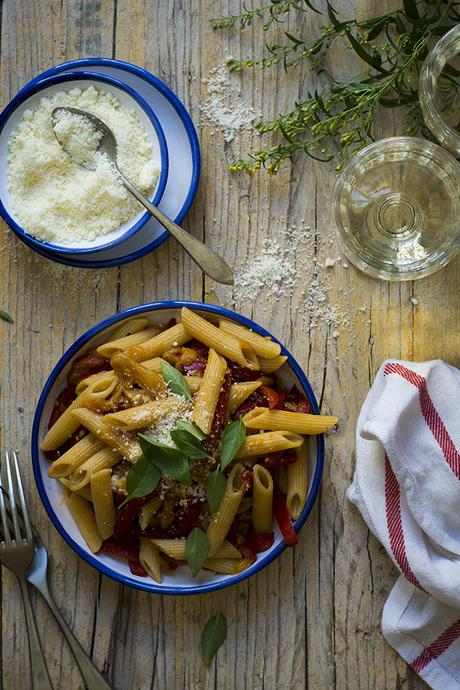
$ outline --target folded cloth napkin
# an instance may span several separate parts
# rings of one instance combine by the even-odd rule
[[[460,690],[460,371],[439,360],[421,363],[387,360],[380,368],[359,416],[356,437],[356,467],[353,482],[348,491],[348,498],[357,506],[370,529],[382,544],[401,573],[385,604],[382,619],[382,631],[387,641],[434,690]]]

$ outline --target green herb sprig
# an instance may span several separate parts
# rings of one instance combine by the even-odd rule
[[[359,21],[355,19],[342,21],[330,1],[326,2],[327,23],[322,28],[320,35],[312,39],[285,33],[285,43],[267,44],[267,54],[255,60],[229,60],[229,70],[236,71],[257,66],[263,69],[281,63],[286,70],[305,61],[322,77],[324,85],[295,104],[291,110],[270,121],[262,120],[255,126],[260,133],[279,133],[285,141],[252,152],[247,159],[238,160],[229,169],[236,171],[244,170],[253,173],[263,167],[271,174],[276,174],[283,163],[300,152],[320,161],[328,161],[337,157],[337,169],[350,157],[372,140],[374,118],[379,108],[405,107],[406,134],[433,138],[424,124],[418,100],[418,85],[420,68],[433,42],[460,21],[460,0],[403,0],[401,9]],[[270,3],[258,9],[212,20],[211,24],[216,30],[239,26],[242,30],[258,19],[262,19],[264,32],[291,11],[319,11],[307,0],[270,0]],[[323,65],[329,48],[340,37],[345,37],[348,45],[366,65],[366,70],[348,80],[336,79]],[[444,78],[446,88],[454,90],[460,86],[460,72],[450,67]]]
[[[0,310],[0,320],[10,323],[14,323],[14,319],[5,311],[4,310]]]

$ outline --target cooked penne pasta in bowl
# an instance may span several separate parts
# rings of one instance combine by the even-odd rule
[[[254,574],[297,541],[297,534],[311,510],[318,491],[323,468],[324,433],[337,425],[338,418],[320,413],[308,381],[291,354],[265,330],[248,319],[221,307],[192,302],[163,302],[132,308],[103,322],[83,335],[63,356],[48,379],[37,406],[32,435],[34,473],[41,498],[54,525],[74,550],[101,572],[125,584],[151,592],[174,594],[200,593],[225,587]]]

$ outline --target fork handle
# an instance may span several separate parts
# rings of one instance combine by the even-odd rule
[[[26,619],[28,637],[30,653],[30,657],[32,681],[32,690],[53,690],[43,652],[29,595],[28,586],[25,579],[18,577],[18,581],[21,589]]]
[[[112,690],[79,643],[64,619],[53,599],[48,586],[46,582],[34,583],[34,585],[42,595],[54,616],[62,631],[72,651],[88,690]]]

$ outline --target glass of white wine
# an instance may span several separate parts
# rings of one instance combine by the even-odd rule
[[[344,252],[353,264],[370,275],[388,280],[412,280],[430,275],[447,264],[460,249],[460,164],[453,155],[440,146],[427,140],[411,137],[390,137],[369,145],[354,156],[338,177],[335,188],[333,210],[338,238]],[[448,32],[434,48],[422,70],[420,100],[427,124],[443,144],[460,154],[460,134],[452,123],[451,100],[448,110],[443,109],[436,83],[447,62],[460,52],[460,25]],[[437,73],[432,81],[426,74],[433,71],[433,64]],[[449,130],[449,137],[439,135],[438,131],[446,132],[446,126]],[[430,101],[424,100],[427,88],[430,94]],[[431,120],[426,114],[427,108],[432,113]]]

